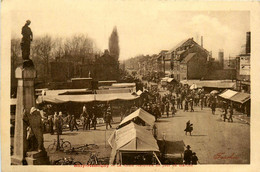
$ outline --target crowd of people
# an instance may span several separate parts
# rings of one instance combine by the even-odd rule
[[[62,135],[63,130],[67,128],[68,130],[72,132],[75,130],[79,131],[79,125],[82,126],[82,130],[91,130],[92,127],[94,131],[95,129],[96,131],[98,115],[99,117],[101,113],[103,118],[102,118],[106,125],[106,129],[111,128],[112,128],[111,122],[113,121],[111,109],[112,108],[108,105],[102,109],[95,105],[91,107],[89,107],[85,105],[84,104],[82,108],[82,112],[79,117],[80,118],[75,118],[77,117],[69,112],[64,113],[60,111],[59,113],[55,112],[54,113],[53,115],[49,114],[45,114],[49,112],[40,111],[44,114],[42,114],[42,118],[44,122],[44,130],[52,135],[56,133],[57,134]]]

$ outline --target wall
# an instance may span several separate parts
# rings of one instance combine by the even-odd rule
[[[207,57],[205,56],[201,56],[199,52],[198,54],[197,54],[191,59],[190,60],[187,64],[187,79],[200,79],[204,76],[207,71],[207,65],[206,67]]]

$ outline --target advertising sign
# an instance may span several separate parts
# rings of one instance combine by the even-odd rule
[[[240,69],[239,74],[242,75],[250,75],[250,56],[241,56],[240,59]]]

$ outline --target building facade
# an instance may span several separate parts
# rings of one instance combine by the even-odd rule
[[[183,41],[178,44],[173,48],[166,53],[165,56],[165,62],[170,59],[171,72],[171,76],[173,76],[177,81],[193,79],[199,79],[203,78],[203,77],[207,71],[207,64],[209,53],[209,52],[200,45],[193,40],[193,38],[189,38],[189,39]]]

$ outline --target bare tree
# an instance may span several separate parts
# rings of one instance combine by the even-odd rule
[[[92,39],[90,39],[87,35],[79,34],[74,36],[70,38],[67,38],[64,44],[64,47],[66,56],[74,58],[70,60],[76,61],[80,61],[83,63],[87,60],[92,60],[94,56],[93,55],[96,48],[94,43]]]
[[[36,56],[40,58],[42,60],[44,67],[44,78],[46,79],[48,77],[49,71],[49,61],[51,57],[51,55],[53,44],[52,39],[49,35],[45,35],[45,36],[34,39],[33,48]]]
[[[59,59],[63,58],[65,54],[64,42],[63,38],[59,37],[58,37],[54,39],[53,42],[53,46],[52,53],[54,58],[56,58],[56,60]]]
[[[16,91],[17,83],[16,79],[15,78],[15,69],[18,67],[19,63],[22,63],[21,49],[20,44],[20,39],[18,38],[12,38],[11,41],[11,96],[14,96]]]

